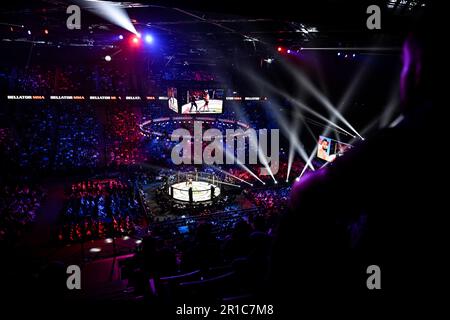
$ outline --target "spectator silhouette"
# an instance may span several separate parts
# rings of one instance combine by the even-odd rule
[[[191,247],[186,253],[185,262],[185,270],[193,270],[198,269],[205,270],[209,267],[218,264],[220,260],[219,253],[219,246],[212,229],[212,225],[208,223],[203,223],[198,225],[194,242]]]

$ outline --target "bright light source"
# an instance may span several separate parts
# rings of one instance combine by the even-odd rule
[[[123,240],[128,240],[131,238],[129,236],[125,236],[124,235]]]
[[[31,35],[31,31],[29,30],[27,31],[28,35]]]
[[[132,43],[136,45],[139,43],[139,38],[136,36],[135,35],[132,39]]]
[[[152,43],[153,41],[153,37],[150,35],[146,35],[145,37],[145,41],[148,43]]]
[[[111,243],[114,241],[110,238],[106,238],[108,239],[105,239],[105,243]]]
[[[119,38],[121,40],[125,39],[124,38],[124,36],[123,35],[119,35],[118,39]]]
[[[142,242],[142,240],[136,240],[135,243],[137,244],[141,244]]]
[[[106,55],[104,59],[106,59],[104,60],[108,62],[111,61],[111,59],[112,59],[110,55]]]
[[[93,253],[97,253],[101,251],[101,248],[94,248],[96,247],[89,249],[89,252]]]
[[[279,52],[283,51],[282,50],[282,47],[278,47],[277,50]]]
[[[352,56],[354,57],[352,58],[356,57],[356,55],[354,52]]]
[[[290,48],[289,50],[288,48],[287,53],[290,54],[291,52]]]
[[[342,54],[339,52],[338,51],[337,56],[340,56]]]
[[[125,9],[118,3],[110,1],[94,1],[84,1],[84,7],[89,11],[102,17],[112,23],[119,26],[132,33],[137,34],[137,32]]]
[[[49,33],[48,29],[45,29],[44,32],[47,36]]]

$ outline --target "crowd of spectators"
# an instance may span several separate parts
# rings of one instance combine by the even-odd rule
[[[150,238],[157,242],[160,250],[172,255],[175,264],[165,269],[158,270],[163,274],[168,275],[179,271],[186,272],[198,269],[206,269],[231,263],[235,259],[247,257],[252,253],[252,238],[258,236],[266,238],[268,247],[272,230],[277,220],[272,216],[266,215],[265,209],[259,210],[233,210],[195,217],[174,220],[169,222],[151,224],[147,234],[144,238],[144,249],[145,247],[145,240]]]
[[[28,168],[36,171],[45,170],[60,170],[84,168],[95,168],[101,160],[101,151],[99,138],[100,134],[100,125],[97,120],[94,109],[87,104],[61,103],[37,103],[32,105],[20,104],[11,116],[11,122],[8,129],[9,137],[2,149],[6,157],[21,169]]]
[[[290,187],[276,188],[270,187],[272,188],[266,188],[257,190],[253,189],[249,189],[247,193],[246,193],[250,200],[258,207],[262,207],[270,211],[273,210],[282,210],[286,206],[290,190]]]
[[[139,225],[145,223],[145,218],[139,200],[139,195],[136,186],[130,181],[117,178],[107,178],[105,179],[92,179],[73,184],[67,194],[67,201],[64,207],[61,219],[61,225],[58,235],[58,240],[64,242],[83,241],[108,237],[124,235],[132,235],[135,230],[135,224]]]
[[[16,66],[0,67],[0,82],[4,82],[8,93],[15,94],[50,95],[104,94],[118,95],[135,94],[144,89],[143,94],[147,94],[143,84],[134,77],[130,76],[125,72],[124,67],[101,65],[80,65],[68,64],[55,66],[51,65],[46,65],[34,64],[25,68]],[[152,79],[153,73],[151,73],[148,78],[144,77],[144,82],[150,83]]]
[[[179,299],[193,301],[208,301],[229,295],[240,295],[257,294],[260,289],[269,266],[269,258],[275,226],[277,225],[279,215],[267,215],[265,209],[247,210],[242,210],[222,212],[209,215],[183,219],[152,225],[147,235],[143,237],[142,243],[135,256],[125,262],[123,271],[124,277],[128,278],[130,286],[134,287],[135,294],[150,292],[156,293],[163,299],[173,302]],[[149,278],[156,284],[154,289],[149,288]],[[177,284],[186,281],[183,287]]]
[[[130,109],[123,108],[118,106],[115,106],[108,110],[108,118],[106,130],[107,146],[108,164],[113,163],[119,165],[132,165],[144,161],[144,153],[141,147],[142,134],[140,133],[138,125],[138,116]]]
[[[11,151],[10,157],[17,159],[18,165],[22,168],[48,169],[51,167],[54,155],[58,121],[54,106],[39,103],[36,105],[25,105],[17,106],[24,108],[15,112],[13,123],[17,139],[14,139],[14,147]]]
[[[8,184],[10,183],[0,186],[0,243],[6,243],[11,244],[15,243],[30,226],[36,218],[43,200],[46,196],[46,192],[40,186],[28,183]]]
[[[58,142],[56,147],[55,162],[55,168],[58,169],[87,167],[88,168],[97,167],[101,159],[99,138],[100,126],[96,118],[95,112],[90,105],[68,105],[60,104],[60,111],[58,119]]]
[[[188,67],[180,68],[166,68],[163,72],[161,77],[165,80],[180,80],[201,81],[216,81],[220,80],[216,74],[203,70],[193,70]]]

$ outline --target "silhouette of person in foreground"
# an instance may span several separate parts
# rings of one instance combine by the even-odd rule
[[[273,301],[280,304],[280,313],[287,319],[286,315],[295,314],[318,304],[325,310],[332,302],[351,311],[357,301],[378,307],[378,303],[395,303],[409,297],[419,297],[429,275],[426,271],[430,254],[429,238],[426,234],[430,224],[435,222],[437,212],[431,210],[432,202],[429,197],[433,185],[431,175],[427,171],[430,152],[436,149],[426,147],[413,158],[405,157],[405,150],[416,150],[416,145],[429,146],[436,138],[429,128],[431,112],[431,81],[430,48],[426,33],[421,31],[410,34],[405,40],[402,53],[403,65],[400,79],[401,103],[403,120],[394,127],[384,129],[351,150],[325,168],[306,175],[294,185],[291,193],[289,208],[282,220],[275,236],[269,278],[269,295]],[[369,276],[367,269],[371,264],[380,267],[380,280],[381,290],[369,290],[366,283]],[[343,202],[347,204],[330,211],[331,204]],[[316,206],[320,199],[330,205]],[[397,149],[402,144],[402,150]]]

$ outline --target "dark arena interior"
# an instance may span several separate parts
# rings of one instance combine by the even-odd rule
[[[94,309],[115,319],[138,312],[149,319],[294,319],[310,312],[339,314],[363,306],[393,306],[399,298],[418,298],[426,291],[431,263],[430,237],[424,235],[437,221],[430,207],[431,174],[424,173],[434,167],[425,157],[438,150],[432,124],[431,66],[432,0],[339,0],[254,2],[234,1],[138,1],[38,0],[2,2],[0,13],[0,235],[2,305],[19,306],[16,312],[50,312],[64,306],[67,313],[86,313]]]

